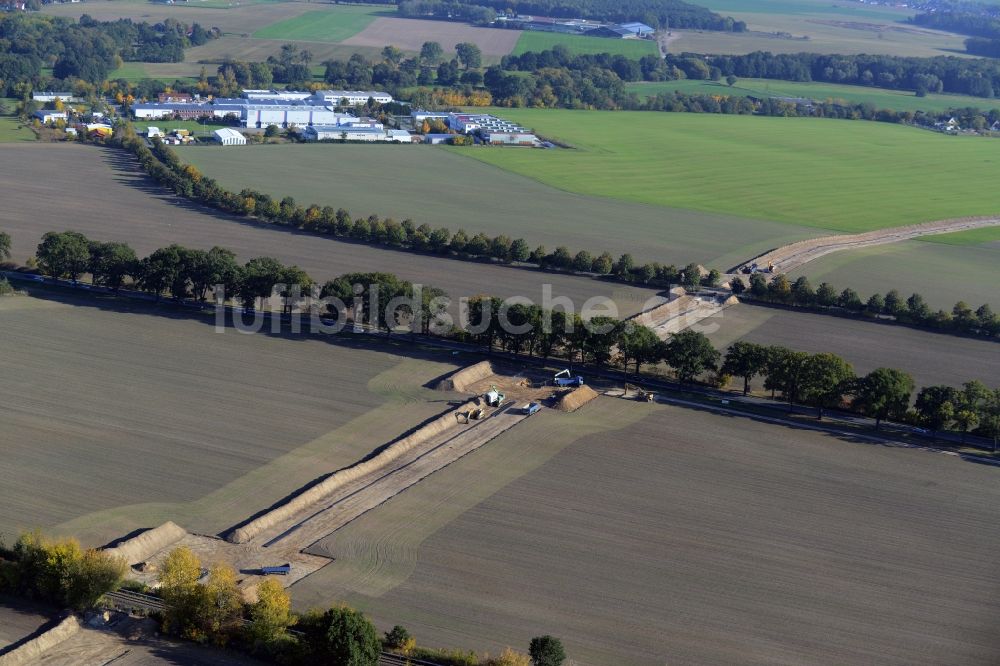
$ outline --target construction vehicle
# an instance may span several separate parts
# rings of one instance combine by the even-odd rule
[[[487,405],[493,407],[498,407],[505,401],[505,394],[499,391],[495,385],[491,385],[490,391],[489,391],[484,395]]]
[[[630,388],[635,392],[637,400],[648,402],[655,402],[655,393],[647,391],[636,385],[626,383],[624,392],[622,397],[628,398],[629,390]]]
[[[553,385],[561,387],[579,387],[584,385],[584,377],[579,375],[572,376],[569,369],[564,369],[553,376]]]
[[[482,408],[476,408],[470,412],[469,417],[474,420],[478,420],[482,419],[485,413]]]

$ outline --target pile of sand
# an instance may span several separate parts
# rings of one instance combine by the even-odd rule
[[[460,370],[448,377],[442,380],[436,385],[435,389],[446,391],[469,392],[471,387],[495,373],[491,363],[488,361],[481,361],[481,362]]]
[[[122,558],[127,564],[132,565],[143,562],[156,553],[183,539],[187,534],[186,530],[171,521],[168,521],[158,527],[147,530],[132,538],[124,541],[112,548],[106,549],[105,553]]]
[[[560,397],[553,408],[566,412],[572,412],[577,410],[589,402],[598,397],[598,393],[588,386],[585,385],[567,393]]]
[[[449,429],[457,426],[459,422],[457,415],[462,412],[467,412],[476,407],[479,402],[478,398],[442,415],[403,438],[394,442],[371,458],[347,468],[340,470],[286,502],[243,526],[232,531],[227,537],[228,541],[239,544],[246,543],[260,534],[292,518],[315,502],[339,489],[348,483],[356,480],[380,468],[389,466],[398,458],[423,443]]]

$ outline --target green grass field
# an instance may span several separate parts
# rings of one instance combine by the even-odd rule
[[[529,51],[538,52],[551,49],[555,46],[561,44],[569,48],[572,53],[584,55],[591,54],[610,53],[616,55],[620,54],[636,59],[646,55],[655,55],[658,51],[655,41],[650,40],[616,39],[575,35],[569,35],[532,31],[524,31],[519,38],[513,53],[519,55]]]
[[[17,100],[6,98],[0,98],[0,102],[7,108],[8,112],[7,114],[0,115],[0,143],[4,143],[26,141],[35,141],[37,136],[29,129],[20,125],[19,119],[13,114]]]
[[[1000,207],[992,190],[1000,171],[995,141],[973,137],[955,137],[884,123],[803,118],[781,118],[658,113],[504,109],[499,114],[577,147],[573,150],[532,151],[448,149],[565,190],[642,203],[764,219],[847,232],[856,232],[946,218],[997,213]]]
[[[841,289],[850,286],[866,296],[875,291],[884,292],[894,288],[906,296],[915,292],[923,295],[931,307],[949,311],[956,301],[965,300],[975,308],[984,303],[989,303],[995,308],[1000,307],[1000,298],[997,294],[996,278],[1000,264],[1000,229],[991,229],[980,237],[981,241],[974,244],[979,231],[952,235],[958,237],[955,242],[926,242],[934,237],[826,255],[791,273],[792,277],[806,274],[814,286],[825,280]],[[947,239],[949,234],[938,238]]]
[[[309,11],[290,19],[281,20],[256,30],[253,34],[253,38],[329,42],[340,42],[356,34],[365,28],[383,9],[364,6],[345,6],[329,10]]]
[[[675,81],[630,83],[626,85],[627,89],[645,97],[677,91],[686,93],[767,97],[800,97],[823,101],[828,100],[871,104],[880,109],[938,112],[957,107],[1000,108],[1000,100],[958,95],[930,94],[921,98],[910,92],[858,86],[812,82],[799,82],[763,79],[740,79],[731,87],[722,82],[684,79]]]
[[[139,62],[124,62],[121,67],[112,71],[108,76],[109,79],[123,79],[127,81],[135,81],[147,78],[151,78],[148,74],[145,68],[145,63]]]

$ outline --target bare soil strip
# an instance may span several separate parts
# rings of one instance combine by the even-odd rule
[[[672,300],[637,314],[632,319],[653,330],[658,337],[663,340],[707,318],[715,316],[726,308],[739,302],[735,297],[688,295],[680,288],[679,295],[672,290]]]
[[[246,538],[231,539],[234,543],[212,536],[190,534],[151,555],[140,573],[133,570],[132,577],[152,583],[158,567],[171,549],[179,545],[189,546],[206,562],[226,560],[244,575],[241,586],[252,589],[260,579],[258,573],[261,567],[291,563],[293,572],[281,579],[284,584],[290,585],[326,565],[332,557],[323,547],[314,551],[307,549],[345,525],[427,477],[484,445],[527,418],[527,414],[511,402],[494,410],[483,405],[485,417],[480,420],[468,418],[473,402],[445,413],[441,418],[455,419],[445,427],[436,420],[398,442],[414,441],[386,462],[355,476],[348,475],[327,492],[316,493],[328,480],[233,532],[246,531]],[[482,381],[504,384],[504,377],[492,375]],[[297,500],[306,496],[315,498],[302,502]],[[247,529],[258,523],[259,529]]]
[[[800,241],[773,250],[752,260],[761,267],[773,266],[773,274],[786,273],[804,264],[834,252],[899,242],[924,236],[951,233],[992,226],[1000,225],[1000,217],[970,217],[936,221],[873,231],[860,234],[828,236]]]

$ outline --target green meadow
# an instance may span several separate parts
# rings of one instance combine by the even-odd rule
[[[340,42],[358,33],[372,22],[381,9],[368,6],[339,6],[335,9],[310,11],[295,17],[273,23],[257,30],[253,34],[253,38],[264,39],[329,42]]]
[[[6,108],[6,112],[0,115],[0,143],[5,143],[23,141],[32,141],[36,140],[36,136],[29,128],[21,126],[19,121],[14,113],[17,99],[0,98],[0,104]]]
[[[630,58],[637,59],[647,55],[655,55],[659,52],[654,40],[617,39],[550,33],[534,31],[523,31],[513,51],[514,55],[519,55],[529,51],[538,52],[551,49],[557,45],[564,45],[574,54],[583,55],[609,53],[616,55],[624,55]]]
[[[1000,107],[1000,100],[959,95],[929,94],[924,97],[918,97],[912,92],[838,84],[760,79],[740,79],[731,87],[724,82],[685,79],[674,81],[630,83],[625,86],[642,97],[647,97],[675,92],[699,94],[765,97],[798,97],[824,101],[870,104],[877,108],[904,111],[942,112],[951,108],[976,107],[986,110]]]
[[[648,204],[747,217],[846,232],[857,232],[938,219],[997,213],[1000,208],[993,189],[1000,172],[996,141],[979,137],[955,137],[902,126],[864,121],[672,113],[502,109],[495,112],[531,128],[543,136],[571,144],[575,149],[532,150],[448,148],[455,152],[567,191]]]

